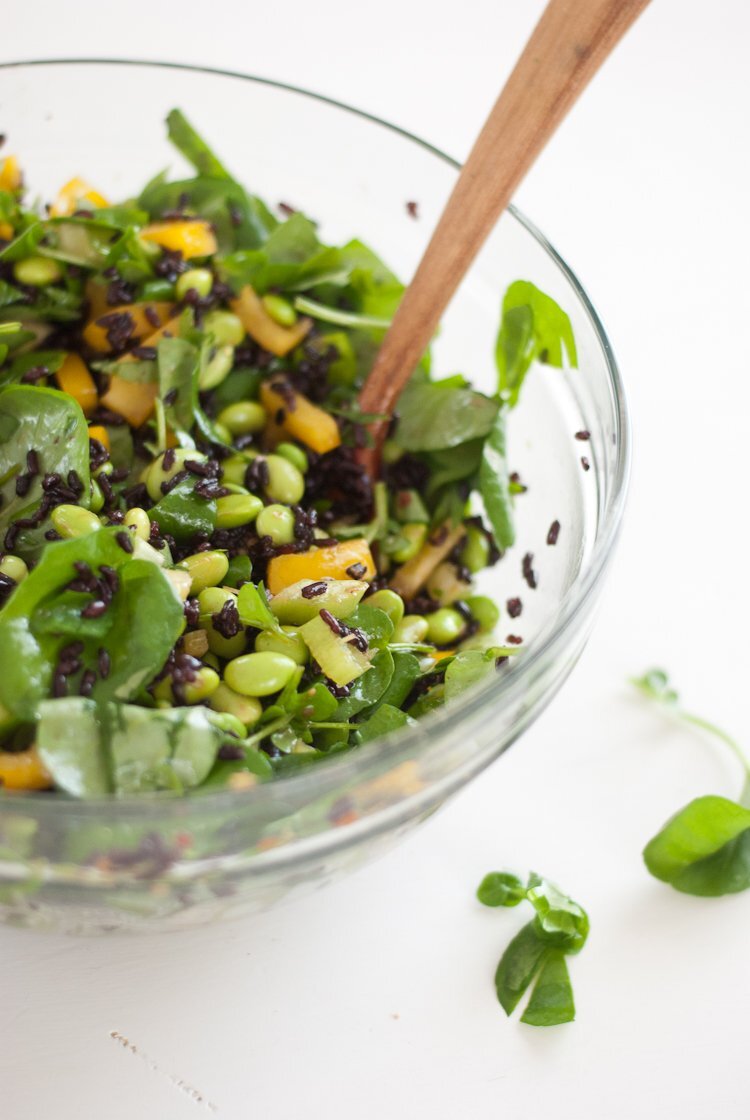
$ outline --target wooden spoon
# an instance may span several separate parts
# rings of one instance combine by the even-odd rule
[[[458,285],[524,176],[579,95],[649,0],[550,0],[474,145],[413,278],[402,300],[358,399],[362,412],[391,415],[399,396],[435,332],[441,316]],[[371,425],[374,446],[361,451],[361,460],[373,478],[379,471],[381,445],[388,428],[388,419]]]

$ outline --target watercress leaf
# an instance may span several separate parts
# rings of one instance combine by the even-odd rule
[[[572,988],[565,958],[563,952],[553,950],[548,953],[541,968],[529,1001],[521,1017],[521,1022],[535,1026],[554,1026],[573,1021],[575,1017],[575,1007]]]
[[[484,439],[476,439],[454,447],[430,453],[428,457],[428,464],[430,468],[430,475],[426,491],[428,498],[432,498],[446,485],[473,477],[479,469],[481,463]]]
[[[194,480],[186,480],[179,483],[154,506],[149,512],[150,519],[157,522],[162,533],[170,535],[179,540],[185,540],[199,534],[209,537],[213,534],[216,524],[216,502],[212,499],[206,500],[194,492]]]
[[[58,789],[78,798],[104,796],[112,792],[112,785],[108,753],[102,747],[96,702],[79,697],[43,701],[39,707],[39,720],[36,732],[37,747],[41,759]]]
[[[335,719],[342,722],[372,706],[383,696],[392,678],[394,670],[394,657],[388,649],[383,649],[377,653],[371,662],[371,669],[355,680],[351,686],[349,695],[340,701],[336,710]]]
[[[495,358],[498,372],[498,390],[512,408],[517,403],[524,378],[533,361],[538,360],[562,369],[565,364],[576,367],[577,355],[573,332],[569,317],[552,298],[528,281],[516,281],[507,289],[503,299],[501,323],[497,337]]]
[[[444,387],[439,383],[410,381],[399,400],[399,421],[394,438],[401,448],[411,451],[431,451],[454,447],[487,435],[491,430],[498,412],[498,402],[470,389]]]
[[[262,380],[262,373],[258,368],[241,368],[233,370],[230,374],[217,388],[212,391],[212,399],[217,411],[221,411],[226,406],[240,401],[257,399],[259,387]]]
[[[7,262],[14,262],[25,258],[33,254],[45,233],[45,224],[38,220],[34,220],[0,251],[0,261]]]
[[[589,933],[589,919],[584,909],[565,895],[551,883],[532,872],[529,879],[527,897],[537,911],[534,923],[537,935],[541,940],[564,950],[569,953],[577,953],[583,948]]]
[[[511,1015],[542,965],[550,949],[537,935],[533,920],[523,927],[509,944],[502,956],[496,970],[495,983],[497,998],[507,1015]]]
[[[381,704],[370,717],[359,725],[353,737],[354,741],[361,745],[400,729],[410,724],[414,725],[416,721],[410,718],[404,711],[389,704]]]
[[[41,366],[47,369],[51,374],[57,372],[61,367],[67,355],[65,350],[35,350],[18,356],[10,363],[9,380],[13,382],[19,381],[29,369]]]
[[[317,681],[308,688],[296,694],[288,708],[294,715],[308,721],[318,722],[331,720],[338,706],[338,702],[322,681]]]
[[[513,545],[515,537],[506,453],[505,414],[504,409],[500,409],[495,417],[492,428],[483,446],[481,462],[479,470],[479,488],[495,539],[500,549],[507,549]]]
[[[244,584],[239,590],[237,601],[238,612],[243,625],[257,628],[261,630],[271,630],[275,632],[281,632],[281,627],[277,619],[270,609],[264,583],[255,584],[250,582]]]
[[[232,180],[231,175],[179,109],[172,109],[166,119],[169,139],[193,166],[199,174],[217,179]]]
[[[746,889],[750,884],[750,837],[746,834],[750,828],[750,810],[726,798],[710,795],[695,799],[673,816],[644,849],[643,857],[649,872],[657,878],[686,893],[708,896],[716,896]]]
[[[387,646],[393,635],[394,627],[392,620],[384,611],[369,606],[365,603],[360,603],[356,610],[346,618],[346,623],[350,628],[359,629],[364,633],[371,648],[382,650]]]
[[[43,496],[42,481],[45,474],[56,472],[66,481],[71,470],[77,474],[83,488],[80,504],[88,507],[89,483],[89,446],[87,422],[77,402],[67,394],[53,389],[11,385],[0,390],[0,545],[11,523],[18,519],[31,517],[38,509]],[[50,527],[46,521],[38,526],[21,530],[12,545],[6,545],[5,550],[19,554],[25,559],[36,559],[46,545],[44,533]],[[40,473],[32,479],[28,491],[21,497],[16,492],[16,477],[24,471],[29,450],[37,451],[41,468]]]
[[[402,707],[420,673],[419,659],[412,653],[405,651],[391,651],[393,662],[393,672],[388,686],[382,696],[380,702],[398,708]]]
[[[526,887],[518,877],[508,872],[490,872],[484,877],[477,890],[477,898],[484,905],[490,907],[512,907],[517,905],[526,898]]]
[[[650,699],[672,705],[676,705],[679,699],[678,693],[670,686],[668,675],[664,670],[657,668],[648,669],[640,678],[631,678],[631,683],[642,692],[644,696]]]
[[[448,665],[445,672],[445,699],[448,703],[464,692],[495,672],[496,668],[495,663],[496,657],[493,649],[484,651],[476,650],[467,650],[461,651],[454,656]]]

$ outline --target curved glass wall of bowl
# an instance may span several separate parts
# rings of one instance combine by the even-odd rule
[[[433,353],[439,375],[462,371],[486,391],[494,387],[493,351],[502,294],[512,279],[529,279],[552,295],[572,317],[581,369],[564,372],[540,366],[532,369],[508,428],[511,466],[529,487],[516,503],[518,544],[481,579],[481,590],[501,603],[520,596],[524,613],[512,620],[504,609],[498,635],[520,634],[525,644],[512,669],[413,730],[245,792],[81,804],[56,796],[0,797],[0,920],[79,932],[167,928],[259,908],[346,870],[397,840],[510,745],[553,696],[579,656],[591,624],[593,608],[619,525],[625,493],[629,451],[627,419],[621,384],[602,328],[575,276],[526,220],[512,212],[502,218],[447,313]],[[19,155],[30,186],[47,199],[73,174],[84,176],[111,198],[126,197],[162,168],[188,172],[165,138],[164,116],[179,105],[255,194],[305,209],[331,241],[360,237],[371,244],[403,279],[410,277],[455,179],[455,166],[448,158],[397,129],[309,94],[242,77],[158,64],[70,62],[0,67],[0,98],[11,149]],[[524,553],[533,552],[539,587],[532,591],[521,576]],[[557,545],[545,544],[551,521],[562,524]],[[592,433],[587,444],[573,438],[584,427]],[[418,218],[408,215],[407,201],[418,203]]]

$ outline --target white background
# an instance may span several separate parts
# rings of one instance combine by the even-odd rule
[[[737,767],[688,732],[673,728],[630,697],[624,678],[656,661],[669,667],[688,702],[750,742],[748,711],[748,336],[750,9],[745,0],[657,0],[593,84],[516,199],[574,266],[599,307],[626,376],[637,434],[634,475],[626,528],[594,637],[562,695],[514,749],[390,856],[330,889],[252,922],[163,938],[82,942],[0,929],[0,1112],[5,1120],[181,1120],[212,1112],[226,1120],[309,1118],[534,1118],[632,1120],[633,1115],[685,1120],[747,1117],[748,896],[704,901],[681,896],[650,879],[640,861],[641,846],[674,809],[698,793],[737,794]],[[182,3],[36,3],[12,5],[0,45],[2,59],[95,55],[170,59],[244,70],[319,90],[394,121],[462,157],[543,5],[537,0],[468,0],[450,6],[414,0]],[[506,1020],[494,999],[492,976],[497,957],[523,917],[480,908],[472,893],[485,870],[503,866],[543,871],[586,904],[593,920],[589,945],[572,963],[578,1021],[546,1032]],[[132,1041],[137,1054],[109,1035],[112,1030]]]

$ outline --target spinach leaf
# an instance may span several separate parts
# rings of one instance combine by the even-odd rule
[[[484,877],[477,890],[477,898],[484,905],[490,907],[512,907],[517,905],[526,898],[526,888],[516,875],[506,872],[490,872]]]
[[[169,139],[193,166],[200,175],[212,177],[216,179],[231,180],[233,178],[179,109],[172,109],[166,119]]]
[[[695,799],[673,816],[644,849],[644,860],[650,874],[685,893],[703,896],[715,896],[742,891],[750,887],[750,810],[726,798],[709,795]]]
[[[508,1016],[512,1013],[527,990],[549,952],[549,948],[538,938],[534,922],[530,922],[514,937],[502,955],[495,974],[495,986],[498,1000]]]
[[[75,797],[82,798],[104,796],[112,791],[110,761],[102,747],[95,702],[80,697],[43,701],[39,706],[39,720],[36,733],[38,751],[57,788]]]
[[[131,705],[104,703],[78,698],[45,701],[40,707],[40,718],[37,732],[40,755],[58,787],[76,797],[100,796],[112,792],[122,795],[163,790],[178,792],[200,785],[210,772],[226,735],[213,721],[213,714],[202,707],[155,710]]]
[[[7,245],[0,252],[0,262],[14,262],[25,258],[33,254],[45,234],[45,225],[40,221],[35,219]]]
[[[453,657],[445,670],[445,702],[450,702],[467,690],[495,672],[496,655],[494,650],[481,651],[477,650],[462,650]]]
[[[535,1026],[554,1026],[573,1021],[575,1017],[575,1007],[571,983],[564,954],[559,951],[552,951],[547,954],[535,984],[531,997],[521,1018],[521,1022]]]
[[[77,402],[67,394],[51,389],[10,384],[0,391],[0,541],[14,520],[31,518],[39,508],[43,494],[42,482],[45,474],[56,473],[67,480],[71,471],[76,473],[84,489],[79,503],[88,507],[89,485],[89,446],[87,422]],[[45,521],[39,526],[21,529],[12,545],[6,545],[7,550],[21,555],[26,559],[36,559],[46,545],[44,534],[49,525]],[[16,478],[26,470],[27,454],[33,450],[37,452],[41,470],[31,481],[27,492],[20,497],[16,491]]]
[[[373,715],[359,725],[353,738],[355,743],[361,745],[400,729],[410,724],[415,725],[415,721],[402,710],[391,705],[383,703],[379,705]]]
[[[193,345],[185,339],[177,337],[161,339],[157,347],[157,358],[159,393],[162,403],[166,400],[171,403],[165,405],[165,419],[174,432],[182,446],[194,448],[195,444],[189,433],[193,425],[194,384],[197,376],[198,360],[198,353]]]
[[[742,765],[745,782],[738,802],[714,795],[696,798],[674,815],[644,849],[643,856],[649,872],[681,892],[706,897],[714,897],[742,891],[750,887],[750,764],[738,743],[724,731],[712,723],[680,708],[678,692],[671,686],[667,675],[662,669],[652,669],[632,682],[645,697],[658,703],[673,716],[719,740],[732,751]]]
[[[442,387],[441,383],[417,382],[411,380],[399,399],[399,419],[394,438],[398,445],[409,451],[430,451],[454,447],[489,434],[498,413],[498,402],[470,389]]]
[[[198,216],[211,223],[215,230],[220,253],[228,253],[238,249],[255,249],[262,245],[276,221],[261,201],[248,193],[239,184],[225,179],[203,176],[172,182],[153,182],[146,187],[138,199],[138,205],[156,218],[187,203]]]
[[[574,367],[578,364],[574,335],[569,317],[554,300],[528,281],[519,280],[510,285],[503,298],[501,323],[496,343],[495,357],[498,373],[498,390],[511,409],[517,404],[522,384],[528,370],[535,359],[561,369],[566,363]]]
[[[4,670],[0,677],[0,703],[19,719],[34,720],[41,702],[49,696],[59,652],[71,640],[63,619],[59,631],[49,632],[49,620],[59,606],[59,595],[76,576],[75,562],[84,562],[96,572],[104,565],[116,570],[120,584],[104,617],[108,625],[107,633],[79,634],[84,646],[80,659],[85,667],[97,669],[100,647],[106,649],[110,663],[108,676],[97,676],[92,695],[95,700],[130,699],[161,669],[184,626],[183,608],[158,564],[134,559],[117,544],[117,527],[49,546],[35,568],[16,590],[0,614],[0,646],[4,654]]]
[[[244,584],[250,582],[252,575],[252,565],[250,559],[247,555],[239,555],[229,559],[229,566],[224,581],[224,586],[232,588],[239,588]]]
[[[512,546],[515,540],[509,477],[507,463],[505,425],[505,410],[501,408],[496,415],[493,426],[484,444],[479,474],[479,488],[488,518],[498,547],[503,550]]]
[[[211,537],[216,525],[216,500],[201,498],[194,490],[194,481],[186,480],[179,483],[154,506],[149,512],[150,519],[157,522],[162,533],[170,535],[179,540],[185,540],[199,534]]]

